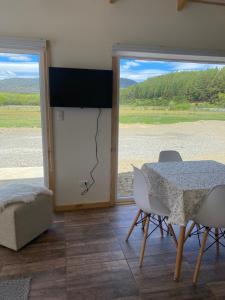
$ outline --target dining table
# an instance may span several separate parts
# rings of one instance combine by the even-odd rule
[[[188,222],[192,220],[197,213],[205,197],[212,188],[217,185],[225,184],[225,165],[221,163],[211,160],[201,160],[197,161],[162,162],[152,163],[146,163],[142,166],[142,170],[146,177],[149,187],[149,195],[162,202],[167,207],[170,212],[167,223],[180,225],[175,266],[174,277],[175,280],[179,280],[181,275],[181,270],[183,253],[186,229]]]

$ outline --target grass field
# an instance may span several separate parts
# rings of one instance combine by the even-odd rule
[[[225,112],[219,112],[203,110],[177,110],[153,109],[150,107],[129,106],[121,105],[120,108],[120,112],[119,117],[120,123],[125,124],[170,124],[182,122],[192,122],[202,120],[218,120],[225,121]]]
[[[0,128],[17,128],[22,127],[33,128],[37,127],[38,129],[41,125],[40,108],[39,106],[0,106]]]
[[[36,93],[25,94],[21,93],[6,93],[0,92],[0,106],[3,105],[39,105],[40,103],[40,95]]]
[[[175,110],[157,109],[149,107],[141,107],[137,106],[133,107],[121,105],[120,108],[120,115],[119,119],[121,124],[170,124],[184,122],[192,122],[202,120],[218,120],[225,121],[225,112],[206,111],[196,110]],[[0,107],[0,128],[14,128],[23,127],[32,128],[41,126],[40,110],[40,106],[16,105],[12,105],[10,106],[4,105]]]

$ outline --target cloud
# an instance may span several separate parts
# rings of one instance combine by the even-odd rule
[[[124,64],[121,65],[121,69],[126,70],[128,70],[134,67],[138,67],[140,64],[135,61],[131,60],[126,61]]]
[[[23,62],[31,61],[32,59],[29,55],[21,54],[5,53],[0,53],[0,58],[3,57],[1,58],[6,58],[11,61],[25,61]]]
[[[35,78],[39,77],[39,63],[37,62],[25,62],[21,63],[17,62],[13,63],[14,62],[0,62],[0,79],[13,78],[28,78],[30,77]]]
[[[152,62],[148,60],[147,60],[135,60],[133,61],[139,64],[148,64]]]
[[[8,71],[0,70],[0,80],[12,78],[15,78],[16,76],[16,74],[10,71]]]
[[[184,62],[168,61],[144,60],[136,59],[134,60],[125,60],[121,62],[121,67],[120,69],[121,77],[131,79],[140,82],[150,78],[175,72],[188,71],[206,70],[208,69],[215,68],[222,69],[225,65],[217,64],[209,64],[193,62]]]
[[[195,63],[177,62],[171,62],[172,70],[175,71],[190,71],[205,70],[213,68],[218,68],[220,69],[224,67],[224,65],[218,64],[211,64]]]
[[[134,80],[138,82],[141,82],[149,78],[156,77],[162,75],[168,74],[170,72],[158,69],[153,69],[135,70],[123,70],[121,67],[121,76],[122,78],[126,78]]]
[[[151,60],[146,60],[142,59],[144,60],[137,59],[135,60],[134,61],[140,64],[148,64],[152,63],[157,64],[165,64],[165,61],[161,61]]]

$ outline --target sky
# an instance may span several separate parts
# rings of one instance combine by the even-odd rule
[[[4,53],[0,53],[0,80],[4,79],[15,78],[38,78],[39,76],[39,55],[23,54]]]
[[[172,72],[187,71],[198,70],[205,70],[211,68],[220,68],[224,65],[213,64],[193,63],[179,62],[157,61],[149,61],[133,59],[121,59],[120,72],[121,70],[121,77],[131,79],[136,81],[141,82],[149,78],[158,76],[166,74]],[[7,53],[0,53],[0,80],[4,79],[13,78],[39,78],[39,55]]]
[[[185,62],[153,61],[139,60],[129,59],[121,59],[120,64],[120,77],[134,80],[138,82],[141,82],[149,78],[167,74],[172,72],[189,71],[206,70],[210,68],[221,68],[225,65],[214,64],[210,64]]]

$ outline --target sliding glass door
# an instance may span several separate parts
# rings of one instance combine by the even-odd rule
[[[0,184],[16,182],[23,183],[44,184],[43,155],[43,145],[41,112],[40,91],[40,55],[29,53],[1,52],[0,55],[0,158]]]
[[[144,60],[124,58],[120,60],[120,82],[119,115],[118,160],[118,180],[117,189],[118,199],[125,200],[132,198],[133,192],[133,179],[132,164],[140,168],[145,163],[157,162],[161,150],[178,150],[184,160],[203,160],[210,159],[225,163],[225,157],[224,153],[225,145],[225,67],[221,64],[160,60]]]

